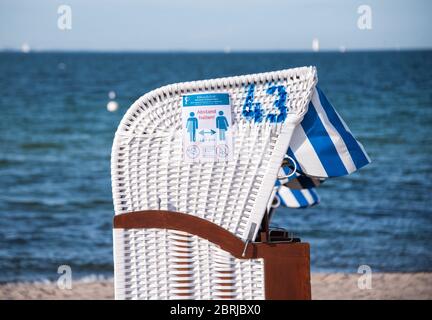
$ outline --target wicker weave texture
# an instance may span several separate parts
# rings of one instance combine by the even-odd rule
[[[172,230],[150,228],[152,229],[114,229],[115,279],[115,289],[116,299],[264,299],[264,268],[262,259],[251,259],[247,260],[237,259],[211,242],[194,235]]]
[[[275,102],[278,98],[277,94],[268,94],[268,86],[283,86],[287,94],[288,121],[294,116],[300,117],[305,113],[316,81],[316,71],[312,66],[267,73],[170,85],[150,92],[136,101],[127,112],[119,126],[113,145],[111,170],[115,214],[144,210],[155,209],[176,211],[192,214],[217,224],[243,239],[252,239],[257,231],[257,227],[251,232],[252,224],[259,225],[270,197],[280,164],[287,149],[289,138],[289,122],[275,124],[264,121],[260,123],[249,121],[242,115],[249,86],[254,85],[254,103],[259,102],[264,113],[275,113]],[[200,92],[229,92],[231,101],[234,136],[234,152],[233,161],[221,161],[197,163],[183,162],[181,116],[181,95]]]

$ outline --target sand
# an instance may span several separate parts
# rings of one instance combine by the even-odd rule
[[[415,299],[432,299],[432,273],[385,273],[373,274],[372,279],[372,289],[359,289],[357,284],[360,274],[350,274],[334,273],[330,274],[318,273],[314,273],[311,280],[312,286],[312,293],[313,299]],[[12,283],[0,285],[0,299],[113,299],[113,279],[89,282],[79,281],[73,282],[71,290],[62,290],[57,287],[56,283]]]

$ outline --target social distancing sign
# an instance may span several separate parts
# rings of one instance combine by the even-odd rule
[[[232,123],[230,97],[228,93],[203,93],[182,96],[182,119],[183,141],[183,152],[184,160],[188,162],[223,161],[232,161],[233,151]]]

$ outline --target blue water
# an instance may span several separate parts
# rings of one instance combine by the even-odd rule
[[[374,162],[351,176],[328,181],[318,190],[323,203],[314,208],[302,210],[280,209],[275,218],[276,223],[289,229],[311,244],[312,266],[313,271],[333,271],[356,272],[359,265],[367,264],[375,271],[432,271],[432,173],[432,51],[415,52],[303,53],[171,54],[35,53],[30,54],[0,53],[0,282],[28,280],[56,279],[58,265],[71,265],[74,277],[93,275],[113,276],[111,223],[113,214],[110,181],[110,150],[115,130],[124,112],[143,93],[168,83],[275,70],[304,65],[317,65],[320,86],[367,150]],[[115,114],[106,111],[109,90],[115,90],[120,108]]]

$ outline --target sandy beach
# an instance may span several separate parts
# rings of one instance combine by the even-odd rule
[[[432,273],[385,273],[373,274],[372,281],[372,289],[359,289],[357,285],[359,274],[328,273],[314,273],[311,280],[312,284],[312,295],[313,299],[321,300],[332,299],[343,299],[347,300],[356,299],[432,299]],[[56,283],[13,283],[0,285],[0,299],[83,299],[87,300],[96,299],[113,299],[113,279],[89,282],[81,281],[74,281],[71,290],[62,290],[57,287]]]

